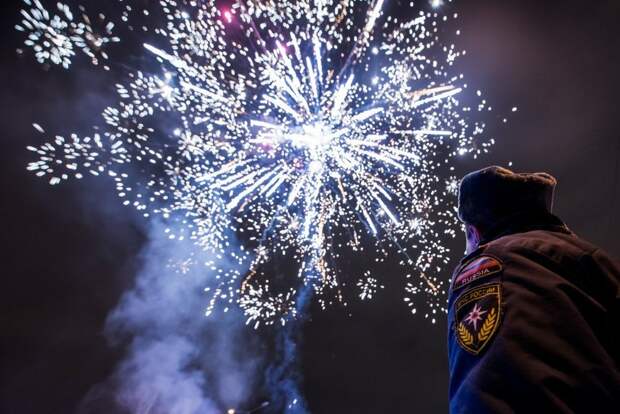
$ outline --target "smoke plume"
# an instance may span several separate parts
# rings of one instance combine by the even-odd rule
[[[127,344],[127,354],[108,381],[92,389],[82,406],[82,412],[102,412],[96,400],[112,399],[115,411],[136,414],[202,414],[221,413],[247,405],[262,380],[263,343],[253,329],[246,326],[244,316],[234,304],[227,309],[218,309],[209,317],[204,316],[207,300],[204,290],[215,283],[215,275],[203,262],[214,260],[219,268],[237,266],[199,250],[190,242],[172,241],[165,237],[163,225],[155,223],[150,228],[150,239],[141,255],[142,268],[137,275],[134,287],[123,295],[118,305],[109,316],[105,335],[114,343]],[[183,266],[183,272],[174,264],[186,262],[191,257],[194,266]]]

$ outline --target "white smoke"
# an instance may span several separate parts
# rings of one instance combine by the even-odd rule
[[[150,239],[141,255],[142,267],[136,278],[134,287],[123,296],[108,318],[106,336],[114,342],[127,344],[127,354],[110,379],[94,388],[85,399],[79,411],[86,413],[111,412],[100,408],[106,398],[108,407],[113,404],[115,412],[138,414],[220,414],[228,409],[246,406],[262,379],[261,342],[253,329],[246,326],[243,314],[233,304],[227,312],[220,310],[208,317],[203,315],[208,301],[203,289],[214,284],[215,276],[203,262],[216,259],[197,249],[193,243],[167,240],[162,225],[155,223],[150,230]],[[195,264],[182,273],[169,264],[185,261],[192,253]],[[219,268],[238,265],[220,260],[216,262]]]

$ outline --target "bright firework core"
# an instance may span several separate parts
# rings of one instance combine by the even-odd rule
[[[460,228],[454,213],[455,179],[452,164],[455,157],[486,152],[491,143],[480,140],[485,124],[474,119],[476,114],[491,111],[484,98],[467,93],[467,83],[452,65],[463,53],[441,39],[459,35],[460,31],[448,28],[458,15],[443,14],[438,1],[400,7],[398,17],[384,14],[384,1],[237,1],[227,10],[219,10],[214,0],[194,1],[161,0],[146,11],[143,2],[124,1],[120,21],[127,22],[127,32],[108,22],[99,34],[90,26],[74,22],[69,6],[58,3],[59,15],[52,15],[38,2],[23,0],[29,8],[19,29],[29,33],[26,45],[32,47],[38,60],[69,68],[78,46],[96,62],[99,54],[124,81],[114,83],[118,103],[101,111],[105,125],[89,137],[59,136],[41,146],[28,148],[40,157],[27,167],[53,184],[88,173],[112,177],[122,203],[133,206],[147,217],[158,215],[170,223],[169,238],[192,238],[198,247],[224,255],[246,268],[237,272],[211,268],[220,284],[210,290],[208,314],[216,303],[240,303],[252,322],[284,320],[297,312],[300,294],[308,285],[322,304],[347,303],[352,288],[359,287],[358,298],[369,299],[384,282],[378,269],[390,258],[400,264],[406,281],[405,300],[414,311],[427,304],[425,316],[431,319],[444,310],[445,283],[442,270],[449,257],[444,241]],[[100,50],[126,37],[135,38],[149,67],[130,71],[131,63],[115,60],[113,53]],[[141,22],[139,33],[130,22],[136,11],[142,16],[163,15],[164,21]],[[286,271],[289,286],[278,286],[272,275]],[[275,264],[283,257],[295,264],[282,270]],[[181,267],[205,265],[188,258]],[[94,46],[84,38],[100,39]],[[236,251],[237,237],[243,242]],[[421,293],[425,300],[412,299]]]
[[[313,149],[323,147],[330,143],[333,137],[333,132],[326,126],[319,122],[311,125],[305,125],[301,127],[299,133],[290,133],[285,136],[290,139],[293,144],[302,147],[307,147]]]

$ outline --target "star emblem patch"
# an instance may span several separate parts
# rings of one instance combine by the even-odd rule
[[[464,349],[470,353],[476,355],[480,353],[483,349],[492,339],[497,331],[500,324],[501,310],[501,287],[500,283],[490,283],[467,290],[455,301],[455,322],[454,331],[458,344]]]

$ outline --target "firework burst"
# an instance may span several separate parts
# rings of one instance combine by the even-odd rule
[[[73,13],[68,5],[60,2],[56,4],[56,15],[47,10],[39,0],[22,0],[30,8],[21,10],[22,22],[14,27],[19,31],[28,33],[25,45],[32,48],[39,63],[51,63],[68,69],[75,54],[76,49],[90,57],[93,64],[98,65],[100,61],[108,58],[103,48],[108,44],[119,42],[119,37],[111,35],[115,23],[107,22],[104,14],[99,14],[97,19],[91,20],[83,6],[79,6],[81,20],[76,20]],[[109,66],[104,66],[105,70],[109,70]]]
[[[211,291],[210,311],[217,302],[240,303],[253,323],[283,321],[295,314],[300,286],[310,286],[323,306],[336,302],[346,303],[345,286],[360,286],[362,299],[370,298],[381,284],[364,267],[374,267],[394,255],[407,272],[406,298],[414,313],[421,304],[427,305],[426,318],[443,310],[444,281],[438,276],[449,257],[443,241],[459,228],[454,216],[453,194],[456,188],[451,166],[453,157],[484,152],[492,142],[481,142],[484,124],[475,120],[474,113],[490,110],[484,100],[470,95],[462,75],[454,72],[453,63],[463,52],[441,41],[440,34],[459,16],[442,14],[427,3],[409,6],[405,19],[390,16],[383,1],[358,2],[329,0],[266,2],[242,0],[225,9],[213,0],[203,2],[160,0],[157,11],[164,17],[146,32],[153,35],[142,41],[142,49],[151,69],[123,73],[127,82],[115,85],[119,103],[102,111],[106,127],[91,137],[58,137],[38,147],[28,147],[40,157],[27,168],[56,184],[71,177],[81,178],[85,172],[112,177],[123,204],[134,206],[146,216],[158,215],[170,222],[169,238],[191,238],[201,248],[218,252],[246,265],[248,272],[222,274],[220,287]],[[90,55],[118,38],[94,36],[89,24],[77,31],[67,6],[57,5],[64,17],[50,16],[36,0],[18,30],[31,31],[26,44],[33,47],[40,62],[50,61],[68,67],[75,45]],[[240,250],[232,249],[231,235],[243,242]],[[127,5],[121,21],[128,23]]]

